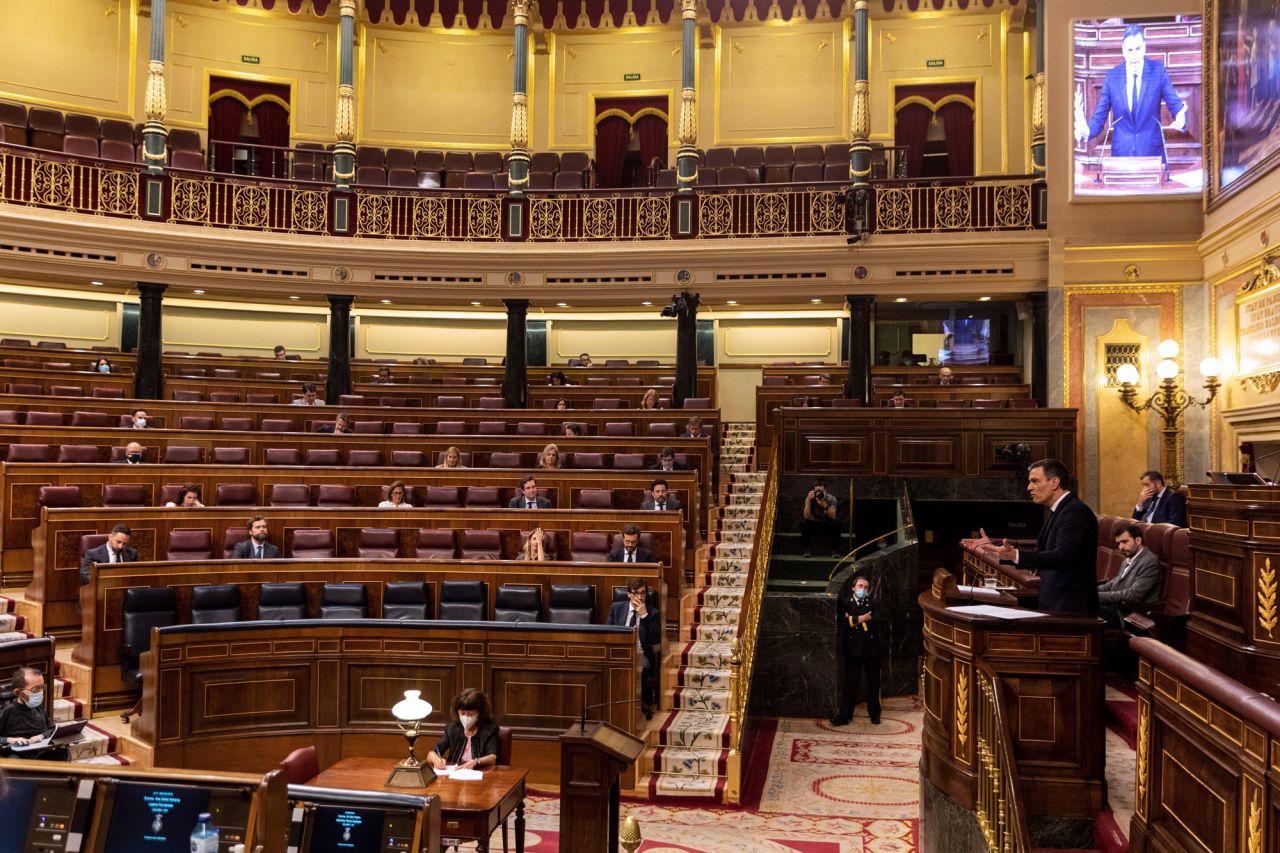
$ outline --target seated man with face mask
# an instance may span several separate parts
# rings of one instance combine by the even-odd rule
[[[129,442],[125,448],[125,460],[126,464],[142,464],[144,460],[144,448],[139,442]]]
[[[17,668],[10,679],[9,687],[13,695],[12,702],[0,709],[0,748],[6,757],[48,760],[69,760],[65,745],[44,750],[34,750],[11,754],[8,747],[29,744],[39,740],[54,728],[54,723],[44,708],[46,690],[44,676],[39,670],[26,666]]]

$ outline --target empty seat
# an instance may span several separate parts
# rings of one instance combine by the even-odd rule
[[[971,406],[976,409],[997,409],[1006,408],[1006,401],[1002,400],[974,399]]]
[[[710,398],[702,397],[690,397],[683,400],[682,409],[709,409],[712,407]]]
[[[187,129],[173,129],[169,131],[168,141],[169,147],[173,150],[201,151],[201,139],[198,131]]]
[[[386,186],[387,181],[386,176],[386,171],[383,167],[377,166],[361,166],[357,168],[356,181],[357,185],[368,186]]]
[[[386,528],[361,528],[357,542],[357,557],[364,559],[391,559],[399,556],[399,542],[397,530]]]
[[[288,556],[299,559],[313,559],[332,558],[334,554],[334,545],[332,531],[328,529],[310,528],[301,528],[290,531],[288,537]]]
[[[148,490],[144,484],[127,483],[123,484],[105,484],[103,495],[103,507],[139,507],[148,505]]]
[[[268,505],[274,507],[303,507],[310,506],[310,490],[307,484],[273,484],[270,488]]]
[[[546,426],[545,422],[533,422],[521,421],[517,423],[516,434],[521,435],[541,436],[545,434]]]
[[[170,166],[175,169],[193,171],[202,171],[206,170],[205,156],[200,151],[189,151],[179,150],[170,152]],[[114,151],[114,147],[109,147],[107,141],[103,142],[104,151],[110,150]],[[113,143],[113,145],[123,143]]]
[[[584,176],[578,172],[571,172],[561,171],[556,174],[553,183],[553,189],[557,191],[571,191],[584,189]]]
[[[606,562],[608,557],[608,534],[594,531],[573,531],[570,536],[570,548],[574,562]]]
[[[209,402],[228,403],[239,403],[241,399],[241,395],[237,393],[227,392],[211,392],[209,395]]]
[[[461,435],[466,434],[466,421],[461,421],[447,420],[447,421],[437,421],[435,432],[439,435]]]
[[[481,396],[477,402],[477,408],[488,409],[500,409],[505,408],[505,398],[498,396]]]
[[[551,584],[548,605],[548,621],[552,623],[567,624],[592,624],[594,620],[596,591],[594,585],[586,584]]]
[[[707,150],[704,159],[704,166],[711,169],[719,169],[734,165],[734,152],[732,148],[722,147],[717,147]]]
[[[76,426],[91,427],[99,427],[108,428],[116,425],[112,423],[111,416],[104,413],[94,412],[77,411],[73,412],[70,425],[74,427]]]
[[[112,140],[132,143],[134,138],[134,129],[131,123],[122,120],[109,118],[100,120],[99,127],[99,138],[103,140]]]
[[[604,426],[604,435],[609,436],[634,436],[634,424],[630,422],[606,422]]]
[[[825,168],[822,164],[798,164],[793,168],[791,181],[798,183],[820,182],[824,180]]]
[[[366,618],[368,614],[367,589],[364,583],[326,583],[323,588],[321,600],[320,615],[321,619],[353,619]]]
[[[436,398],[435,406],[438,408],[465,408],[465,401],[464,397],[457,395],[441,395]]]
[[[173,589],[167,587],[153,588],[136,587],[125,589],[121,607],[120,676],[124,683],[133,687],[141,687],[140,657],[150,648],[153,628],[172,626],[177,623],[176,595]]]
[[[824,166],[823,173],[823,179],[830,182],[839,181],[847,181],[851,180],[849,163],[830,163]]]
[[[249,465],[249,455],[248,448],[242,447],[219,446],[213,448],[211,461],[215,464],[224,465]]]
[[[540,613],[540,590],[537,586],[504,584],[498,588],[495,599],[494,621],[503,622],[538,622]]]
[[[645,468],[645,455],[642,453],[619,453],[613,455],[613,468],[619,470],[641,470]]]
[[[423,451],[417,450],[393,450],[391,453],[391,465],[394,467],[422,467],[425,463],[425,456]]]
[[[621,398],[594,398],[592,402],[592,408],[605,410],[610,409],[620,409],[625,407]]]
[[[731,166],[719,169],[717,178],[720,185],[738,185],[750,183],[758,183],[758,173],[754,173],[750,172],[745,168],[738,166]],[[756,179],[751,179],[753,174],[757,175]]]
[[[101,450],[95,445],[60,445],[57,461],[61,463],[97,463],[102,461]]]
[[[824,154],[822,145],[809,144],[811,145],[799,145],[794,148],[793,161],[796,167],[814,165],[821,165],[824,161]]]
[[[254,428],[253,418],[245,417],[224,417],[221,422],[220,428],[224,430],[241,431],[248,431]]]
[[[763,181],[767,183],[781,183],[790,182],[792,175],[792,166],[794,158],[794,153],[790,145],[772,145],[764,148]]]
[[[38,148],[51,151],[61,151],[63,139],[65,132],[65,120],[63,114],[59,111],[43,108],[33,107],[28,111],[27,124],[29,131],[29,145],[34,148]]]
[[[98,158],[99,152],[99,144],[96,138],[77,134],[65,136],[62,141],[62,152],[72,157]]]
[[[586,378],[585,385],[590,386],[608,386],[612,384],[610,377],[604,376],[591,376]]]
[[[584,509],[608,509],[614,507],[613,492],[609,489],[602,489],[586,488],[579,491],[577,508]]]
[[[500,498],[500,491],[498,487],[480,486],[471,486],[466,488],[466,496],[464,502],[464,506],[469,508],[480,507],[500,508],[502,506]]]
[[[648,424],[647,431],[649,436],[660,437],[672,437],[676,436],[676,426],[674,422],[655,422]]]
[[[461,535],[459,554],[462,559],[487,560],[502,559],[502,545],[500,532],[493,530],[483,530],[463,529]]]
[[[560,170],[560,158],[558,153],[552,152],[537,152],[532,155],[530,163],[530,172],[544,172],[553,174]]]
[[[24,462],[48,462],[52,460],[52,452],[50,446],[46,444],[14,443],[9,445],[6,458],[9,463]]]
[[[389,581],[384,585],[382,615],[382,619],[412,619],[417,620],[429,618],[429,598],[427,584],[423,581]]]
[[[285,465],[296,466],[301,464],[302,460],[301,454],[299,450],[295,448],[267,448],[265,451],[265,463],[269,465]]]
[[[179,428],[185,430],[212,430],[214,427],[214,421],[213,417],[207,416],[181,416],[179,419]]]
[[[257,502],[254,485],[246,483],[218,483],[215,488],[215,506],[254,506]]]
[[[417,422],[395,422],[391,424],[391,434],[397,435],[412,434],[422,434],[422,424]]]
[[[251,404],[274,404],[279,402],[279,398],[277,394],[255,393],[246,393],[246,403]]]
[[[166,464],[201,464],[203,460],[203,450],[200,446],[170,445],[164,449],[162,462]]]
[[[30,426],[61,426],[64,422],[64,416],[60,413],[55,412],[29,411],[26,418],[26,424]]]
[[[191,598],[191,624],[213,624],[240,621],[242,617],[240,587],[235,584],[220,584],[218,585],[198,585],[193,588]]]
[[[418,532],[416,548],[416,554],[418,558],[452,559],[457,556],[455,530],[444,528],[421,528]]]
[[[307,599],[305,585],[299,582],[282,582],[280,583],[263,583],[260,588],[258,605],[258,620],[286,620],[307,618]]]
[[[341,465],[341,461],[340,450],[336,448],[308,448],[305,453],[304,464],[310,466],[321,466],[332,467]]]
[[[487,587],[485,581],[463,580],[445,580],[441,585],[439,619],[444,620],[481,621],[486,619]]]
[[[823,162],[829,166],[834,165],[843,166],[845,169],[845,177],[848,178],[848,168],[850,161],[850,143],[832,143],[824,146],[823,153]]]
[[[382,454],[380,450],[374,449],[353,449],[348,452],[348,465],[355,467],[373,467],[382,465]]]
[[[590,156],[587,152],[579,151],[574,152],[566,152],[561,157],[560,172],[575,172],[583,175],[585,184],[586,178],[589,174],[592,166]]]
[[[597,469],[604,467],[604,454],[600,452],[576,452],[572,454],[572,463],[570,467],[574,468]]]
[[[211,532],[208,528],[202,529],[173,529],[169,531],[166,550],[166,560],[206,560],[213,559],[213,545]]]
[[[232,559],[234,550],[238,544],[249,540],[249,533],[247,528],[243,526],[238,525],[232,527],[226,528],[223,533],[223,559]]]
[[[27,146],[27,114],[25,105],[4,102],[0,102],[0,142],[11,145]]]
[[[173,401],[188,402],[197,402],[203,400],[203,395],[199,392],[179,389],[172,391],[170,396]]]
[[[477,426],[477,435],[504,435],[507,430],[507,425],[506,421],[481,421]]]
[[[37,495],[37,505],[41,507],[56,508],[74,508],[83,506],[80,487],[72,485],[64,486],[57,486],[47,485],[40,486]]]
[[[490,468],[520,468],[522,460],[521,454],[517,452],[499,451],[491,454],[490,459]]]
[[[469,190],[492,190],[494,187],[494,174],[486,172],[473,172],[466,173],[463,177],[462,188]]]
[[[382,434],[384,431],[384,422],[380,420],[356,420],[353,425],[353,434]]]
[[[438,508],[457,507],[461,506],[458,487],[449,486],[427,486],[425,490],[418,490],[422,497],[421,505],[425,508]]]
[[[57,385],[52,385],[49,390],[50,396],[72,397],[83,396],[83,388],[79,386]]]
[[[555,181],[555,173],[538,171],[531,171],[529,178],[529,190],[542,191],[553,189]]]
[[[318,486],[316,507],[356,507],[356,495],[354,486],[342,484],[322,484]]]
[[[259,430],[265,432],[287,432],[292,430],[292,425],[291,421],[285,419],[263,418],[259,425]]]

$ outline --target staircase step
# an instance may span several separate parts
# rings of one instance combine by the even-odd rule
[[[688,748],[729,748],[729,718],[727,714],[685,710],[677,710],[670,713],[658,732],[658,745]]]
[[[655,772],[682,775],[719,776],[724,775],[727,762],[728,751],[723,749],[692,749],[666,746],[656,748],[653,752],[650,765]]]
[[[52,718],[55,722],[62,722],[79,719],[83,718],[83,705],[79,700],[72,698],[55,698],[54,702]]]
[[[729,702],[729,692],[727,685],[723,688],[712,689],[696,688],[677,688],[673,694],[673,707],[686,710],[696,710],[719,713],[727,713]]]
[[[696,625],[691,626],[689,639],[695,642],[709,641],[714,642],[731,642],[736,636],[736,625]]]
[[[680,654],[680,665],[709,668],[729,668],[732,654],[731,642],[695,641],[687,644]]]

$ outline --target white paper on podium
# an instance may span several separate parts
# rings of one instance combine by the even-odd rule
[[[961,613],[976,616],[983,616],[1001,619],[1022,619],[1039,617],[1047,615],[1043,612],[990,605],[963,605],[947,607],[947,611]]]

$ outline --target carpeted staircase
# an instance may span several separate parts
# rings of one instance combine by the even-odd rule
[[[0,643],[31,638],[32,635],[24,630],[24,617],[15,613],[16,607],[16,600],[7,596],[0,596]]]
[[[716,528],[709,532],[706,570],[696,579],[697,591],[685,596],[681,618],[681,642],[668,643],[663,666],[676,671],[670,711],[651,737],[657,737],[644,765],[650,770],[647,787],[649,796],[722,801],[729,748],[730,659],[751,557],[765,474],[754,472],[754,424],[729,424],[722,442],[721,474],[728,487],[716,518]]]

